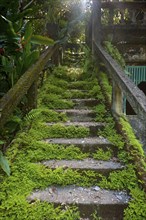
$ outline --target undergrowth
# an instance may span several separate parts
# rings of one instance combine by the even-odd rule
[[[109,141],[118,147],[118,157],[123,163],[127,164],[124,170],[110,173],[109,177],[103,177],[99,185],[100,187],[109,189],[113,189],[117,190],[126,189],[129,191],[131,198],[130,203],[129,201],[128,206],[124,211],[124,220],[130,220],[128,219],[137,220],[142,220],[146,219],[146,194],[142,188],[143,183],[138,177],[138,172],[137,168],[141,168],[140,175],[145,175],[146,171],[146,166],[144,152],[140,143],[136,138],[130,125],[124,118],[120,118],[120,123],[124,132],[125,132],[127,149],[129,148],[128,152],[125,145],[125,141],[120,134],[116,132],[114,119],[110,115],[107,120],[109,124],[101,131],[98,134],[108,138]],[[111,101],[111,87],[108,81],[107,77],[104,73],[100,73],[100,77],[101,83],[107,99],[109,104]],[[103,105],[98,107],[97,108],[97,119],[102,119],[102,117],[105,117],[106,111]]]
[[[138,154],[143,160],[144,166],[144,157],[142,149],[134,137],[129,127],[125,126],[125,130],[129,135],[129,146],[134,145],[132,155],[125,151],[125,144],[122,136],[116,132],[114,119],[111,115],[110,111],[105,106],[105,100],[97,80],[93,78],[83,80],[80,72],[76,79],[80,79],[77,82],[73,73],[66,78],[65,75],[68,71],[67,67],[59,67],[53,71],[55,76],[51,75],[47,80],[40,92],[39,97],[39,108],[30,112],[25,118],[21,126],[21,130],[16,136],[11,145],[7,151],[7,158],[9,161],[12,175],[8,176],[0,169],[0,196],[1,200],[0,207],[0,219],[11,220],[19,220],[23,219],[38,220],[80,220],[80,215],[79,210],[74,206],[61,206],[55,207],[51,204],[37,200],[30,202],[26,199],[34,190],[43,189],[53,185],[65,186],[74,184],[80,186],[90,186],[97,185],[102,188],[116,190],[126,190],[130,193],[131,197],[128,207],[124,212],[124,220],[142,220],[146,219],[146,196],[144,192],[141,188],[141,183],[138,179],[136,173],[136,168],[132,163],[133,156],[135,156],[138,148]],[[99,149],[91,155],[84,153],[77,147],[72,145],[66,146],[48,143],[42,141],[47,138],[76,138],[87,137],[89,134],[89,128],[70,126],[66,127],[61,123],[69,120],[64,113],[58,113],[50,109],[72,108],[74,104],[70,101],[64,99],[66,98],[82,96],[82,93],[74,92],[73,96],[64,92],[70,88],[80,88],[84,90],[88,90],[87,95],[100,99],[100,104],[94,110],[96,113],[96,121],[106,122],[107,124],[103,130],[98,132],[98,136],[103,136],[116,146],[118,151],[118,157],[125,165],[124,169],[112,172],[106,177],[93,171],[81,171],[68,168],[59,167],[54,170],[47,168],[39,162],[45,160],[54,159],[58,160],[65,159],[77,159],[81,160],[90,156],[98,160],[110,160],[113,156],[113,151],[109,149],[105,150]],[[103,86],[107,88],[107,93],[111,98],[111,87],[108,87],[107,79],[105,76]],[[45,122],[56,122],[56,124],[48,125]],[[94,219],[101,219],[96,216],[96,212],[93,216]],[[75,82],[69,83],[70,78]],[[123,121],[121,122],[125,125]]]
[[[113,155],[113,153],[111,149],[106,150],[106,151],[101,148],[100,148],[94,153],[93,154],[93,158],[99,160],[103,160],[107,161],[111,159]]]

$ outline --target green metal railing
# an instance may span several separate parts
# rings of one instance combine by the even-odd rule
[[[125,71],[126,75],[127,73],[129,77],[137,86],[140,82],[145,81],[146,81],[146,66],[126,66]]]
[[[126,66],[125,70],[125,74],[128,75],[131,80],[137,85],[141,82],[144,82],[142,81],[146,82],[146,66]],[[123,112],[126,113],[126,99],[124,96],[123,107]]]

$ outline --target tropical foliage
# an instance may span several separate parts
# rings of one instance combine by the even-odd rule
[[[71,2],[68,0],[63,1],[55,0],[47,0],[27,1],[29,0],[21,1],[19,0],[10,2],[6,0],[2,0],[0,3],[0,70],[0,97],[2,97],[17,81],[24,72],[38,59],[40,51],[43,47],[39,45],[50,45],[54,44],[53,39],[58,41],[63,42],[69,39],[69,36],[73,40],[81,36],[81,29],[82,25],[79,25],[79,20],[82,20],[81,5],[81,1],[75,0]]]

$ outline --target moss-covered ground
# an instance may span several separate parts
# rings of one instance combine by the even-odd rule
[[[106,99],[99,84],[97,79],[92,74],[86,79],[87,73],[85,73],[79,68],[58,67],[47,77],[43,86],[39,91],[38,104],[38,108],[31,111],[25,118],[18,133],[8,149],[6,155],[11,167],[11,174],[9,177],[0,169],[0,219],[9,220],[80,220],[80,214],[76,206],[55,207],[51,204],[36,200],[30,203],[26,199],[34,189],[44,189],[50,185],[70,185],[74,184],[80,186],[86,186],[97,185],[103,188],[109,189],[126,190],[129,192],[132,198],[127,209],[125,209],[124,220],[146,220],[146,196],[142,188],[141,180],[137,176],[137,168],[134,162],[134,158],[133,154],[138,151],[145,170],[145,164],[143,151],[141,146],[137,141],[130,127],[127,127],[126,131],[129,135],[130,146],[134,145],[132,155],[125,148],[125,141],[121,135],[115,130],[115,123],[110,111],[106,106]],[[108,160],[114,157],[114,152],[110,149],[103,150],[99,148],[95,153],[84,153],[78,147],[71,145],[67,147],[62,145],[44,143],[43,139],[63,137],[70,138],[80,138],[89,136],[89,128],[70,126],[66,128],[61,122],[65,122],[69,120],[66,114],[53,111],[56,109],[69,109],[73,107],[74,103],[68,99],[73,98],[83,98],[83,92],[74,91],[73,93],[69,91],[70,88],[75,89],[79,88],[83,90],[88,90],[85,96],[100,99],[100,104],[93,109],[97,114],[95,121],[106,122],[108,124],[103,130],[98,132],[97,136],[103,136],[107,138],[114,144],[117,149],[117,154],[118,160],[125,164],[125,170],[111,172],[109,176],[106,177],[93,171],[81,171],[69,169],[64,169],[59,167],[54,170],[47,168],[39,162],[49,159],[83,159],[89,157],[99,160]],[[108,83],[106,75],[102,73],[104,86],[107,90],[108,98],[111,94],[111,88]],[[52,126],[47,126],[45,122],[57,122]],[[96,216],[93,215],[92,219],[97,219]],[[121,118],[121,123],[125,123]]]

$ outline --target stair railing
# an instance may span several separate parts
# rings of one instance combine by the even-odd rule
[[[125,75],[124,71],[117,63],[104,49],[101,45],[101,37],[102,39],[101,31],[102,27],[101,22],[101,5],[100,0],[93,0],[92,11],[92,51],[95,58],[99,60],[100,58],[105,65],[107,69],[111,76],[113,84],[112,89],[112,109],[113,113],[115,116],[119,116],[123,114],[123,95],[124,95],[134,110],[137,115],[144,125],[145,129],[145,134],[146,132],[146,97],[142,91],[133,83],[131,79],[130,79]]]
[[[27,98],[28,102],[27,106],[28,110],[30,110],[34,108],[36,108],[37,102],[37,87],[39,75],[41,71],[42,71],[49,60],[55,53],[59,46],[57,45],[53,45],[55,46],[50,47],[40,56],[39,60],[26,71],[12,88],[1,98],[0,103],[0,128],[2,128],[8,119],[11,114],[12,114],[14,110],[18,105],[24,96],[25,95],[27,94]]]

